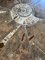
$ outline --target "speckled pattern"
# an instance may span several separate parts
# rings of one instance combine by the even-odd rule
[[[29,36],[29,38],[34,35],[34,37],[28,40],[26,39],[26,35],[24,35],[24,38],[23,36],[24,32],[24,30],[23,26],[19,27],[21,28],[19,29],[18,30],[7,43],[3,48],[0,48],[0,60],[45,60],[45,23],[41,22],[38,23],[33,26],[29,27],[27,27],[28,34]],[[10,22],[10,19],[8,14],[8,19],[6,15],[4,15],[6,16],[2,15],[2,19],[0,16],[0,43],[1,41],[8,33],[14,29],[16,29],[14,28],[18,25],[13,21]],[[23,38],[23,39],[22,41],[22,36]],[[4,17],[5,17],[5,18],[4,19]],[[2,32],[1,33],[1,31],[2,31]]]

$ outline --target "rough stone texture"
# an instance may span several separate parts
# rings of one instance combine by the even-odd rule
[[[10,9],[15,5],[13,4],[19,4],[21,2],[18,0],[0,0],[0,6],[3,7]]]
[[[42,22],[40,22],[34,25],[35,26],[27,27],[27,31],[28,31],[29,38],[34,35],[34,37],[29,40],[26,39],[26,36],[24,35],[24,37],[22,41],[22,37],[24,33],[25,32],[23,27],[21,26],[20,29],[18,29],[18,31],[13,35],[12,38],[7,42],[6,46],[3,47],[3,48],[0,48],[0,60],[45,60],[45,23]],[[0,42],[7,34],[8,33],[14,29],[15,29],[16,26],[18,25],[14,21],[11,21],[11,22],[9,21],[10,20],[9,18],[8,19],[6,19],[6,16],[5,19],[0,18],[0,33],[2,31],[2,33],[0,34]],[[8,20],[8,22],[4,22]],[[2,16],[3,17],[3,16]],[[8,19],[9,19],[9,20]]]

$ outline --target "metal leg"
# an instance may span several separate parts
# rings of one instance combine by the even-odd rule
[[[16,32],[21,26],[20,24],[18,27],[11,32],[3,39],[1,43],[3,43],[5,46],[6,44],[10,39]]]
[[[28,35],[27,28],[26,30],[26,25],[22,26],[24,27],[24,29],[27,40],[29,40]]]

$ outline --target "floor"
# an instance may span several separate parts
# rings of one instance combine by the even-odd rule
[[[5,46],[1,47],[0,45],[0,60],[45,60],[45,22],[36,22],[38,23],[30,27],[27,26],[27,28],[28,36],[29,40],[27,40],[26,36],[24,32],[25,32],[23,26],[20,27],[17,31],[10,39]],[[18,24],[16,24],[14,20],[11,20],[10,14],[9,16],[7,12],[6,14],[0,14],[0,42],[5,38],[3,37],[7,37],[5,36],[11,32],[9,31],[11,31],[17,27],[15,26],[18,26]]]

